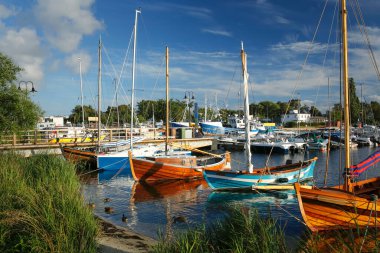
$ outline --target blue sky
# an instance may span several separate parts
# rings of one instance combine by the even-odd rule
[[[24,70],[19,77],[19,81],[32,81],[38,91],[31,98],[42,107],[46,115],[68,115],[75,105],[80,104],[79,56],[82,67],[84,102],[96,108],[97,82],[97,48],[100,35],[103,42],[103,95],[102,110],[115,104],[115,86],[113,80],[117,77],[121,85],[118,95],[120,104],[130,103],[131,75],[131,41],[136,9],[141,7],[141,14],[138,19],[136,79],[136,100],[165,98],[165,45],[170,48],[170,98],[183,99],[186,91],[193,92],[198,103],[203,108],[207,96],[209,106],[236,109],[242,104],[239,94],[241,83],[240,42],[243,41],[248,58],[248,69],[250,76],[250,102],[258,102],[266,100],[283,101],[298,97],[306,104],[314,105],[324,111],[329,105],[339,101],[338,70],[339,54],[336,49],[337,33],[336,0],[325,1],[321,0],[261,0],[241,1],[229,0],[194,1],[169,0],[165,1],[97,0],[8,0],[0,2],[0,51],[13,58]],[[363,84],[363,96],[367,102],[372,100],[380,101],[378,80],[369,58],[365,43],[350,8],[354,1],[348,0],[349,15],[350,63],[350,74],[358,84]],[[380,21],[378,17],[380,1],[376,0],[360,1],[366,28],[376,59],[380,57]],[[323,11],[323,15],[313,44],[310,44]],[[328,78],[330,82],[330,99],[328,99]]]

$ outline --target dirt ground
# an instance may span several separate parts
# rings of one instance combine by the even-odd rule
[[[99,222],[101,225],[101,232],[97,239],[99,245],[98,252],[101,253],[138,253],[149,252],[152,246],[158,242],[151,238],[137,233],[125,228],[116,226],[99,218]]]

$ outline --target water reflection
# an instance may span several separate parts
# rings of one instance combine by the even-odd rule
[[[132,188],[131,201],[136,202],[140,202],[151,201],[160,199],[165,198],[172,198],[177,200],[186,201],[190,200],[195,197],[196,194],[201,187],[203,189],[208,188],[207,182],[202,179],[200,180],[192,180],[188,181],[182,180],[155,181],[151,182],[135,182]]]

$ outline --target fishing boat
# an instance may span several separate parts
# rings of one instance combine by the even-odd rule
[[[220,170],[226,167],[227,163],[229,160],[229,152],[225,155],[220,155],[210,156],[206,158],[199,158],[193,155],[187,155],[169,154],[168,149],[169,139],[168,141],[169,123],[169,48],[166,46],[166,128],[165,151],[162,155],[154,156],[147,156],[144,158],[137,158],[133,157],[131,151],[129,154],[129,159],[133,178],[137,181],[150,181],[159,180],[182,179],[191,179],[202,178],[202,170],[206,169],[213,170]]]
[[[380,200],[378,199],[380,183],[380,177],[372,178],[360,181],[356,181],[357,177],[367,169],[376,163],[380,160],[380,149],[357,165],[351,165],[350,142],[345,141],[345,156],[344,184],[333,187],[325,188],[319,188],[315,186],[310,189],[306,189],[296,183],[295,188],[301,213],[304,221],[310,230],[314,232],[342,229],[380,227]],[[350,116],[349,93],[348,70],[348,53],[347,30],[347,17],[346,0],[341,0],[342,34],[343,76],[344,108],[345,139],[350,141]]]
[[[250,138],[245,138],[245,144],[247,171],[228,170],[218,171],[213,171],[205,169],[203,173],[205,179],[209,185],[214,190],[239,190],[252,189],[252,187],[261,186],[267,186],[267,190],[271,186],[277,189],[279,185],[285,185],[287,189],[293,183],[307,180],[313,177],[313,172],[317,158],[302,162],[296,163],[291,163],[281,166],[253,170],[253,166],[251,162],[251,147]],[[246,53],[244,52],[243,43],[241,44],[241,53],[244,87],[244,103],[245,125],[245,130],[246,136],[249,136],[250,127],[248,119],[249,111],[248,86],[247,59]]]

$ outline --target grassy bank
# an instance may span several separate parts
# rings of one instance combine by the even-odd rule
[[[161,238],[160,242],[154,247],[153,252],[159,253],[180,252],[216,252],[232,252],[236,253],[249,252],[273,253],[271,252],[288,252],[285,242],[285,237],[282,228],[278,226],[276,220],[269,218],[260,218],[256,209],[249,209],[239,206],[233,206],[229,208],[226,218],[225,219],[213,225],[208,228],[202,227],[182,233],[173,238]]]
[[[75,167],[59,157],[44,155],[38,155],[27,159],[14,154],[2,154],[0,158],[0,252],[96,252],[96,238],[98,227],[91,211],[84,204],[80,191],[80,184],[75,173]]]

